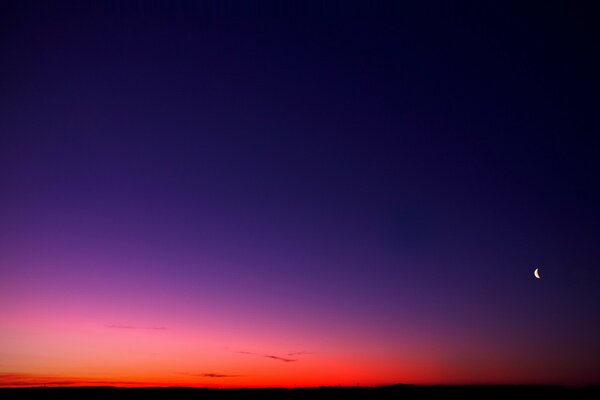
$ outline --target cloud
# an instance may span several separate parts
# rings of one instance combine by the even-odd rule
[[[299,361],[296,359],[291,359],[277,356],[271,355],[264,355],[265,358],[268,358],[284,362],[292,362]]]
[[[251,352],[245,351],[236,351],[234,352],[238,354],[253,355],[261,357],[267,358],[284,362],[292,362],[299,361],[296,359],[292,359],[278,356]]]
[[[245,354],[251,356],[255,356],[259,357],[270,358],[271,360],[275,360],[285,362],[291,362],[298,361],[298,359],[294,358],[290,358],[278,356],[272,354],[254,353],[250,351],[234,351],[234,353],[239,354]],[[295,353],[289,353],[286,355],[291,356],[303,354],[311,354],[307,352],[297,352]]]
[[[303,351],[298,351],[300,352],[295,352],[287,353],[288,356],[308,355],[318,354],[317,352]]]
[[[108,325],[108,324],[104,326],[108,328],[119,329],[128,329],[133,330],[138,329],[137,327],[124,325]]]
[[[185,373],[185,375],[198,377],[211,378],[229,378],[240,377],[244,375],[233,375],[214,373],[201,373],[199,374]]]
[[[241,354],[258,356],[275,360],[285,362],[293,362],[300,361],[296,358],[292,358],[277,356],[277,355],[257,353],[245,351],[234,351],[234,353]],[[317,354],[317,352],[301,351],[297,352],[292,352],[285,354],[290,357],[304,355]]]
[[[97,386],[136,385],[141,385],[141,382],[125,381],[114,381],[80,377],[47,375],[24,373],[0,373],[0,387],[28,387],[51,386]]]
[[[162,326],[151,326],[143,327],[127,325],[113,324],[106,324],[105,327],[113,329],[135,330],[167,330],[167,328]]]

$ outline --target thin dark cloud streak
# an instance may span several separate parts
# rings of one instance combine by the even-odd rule
[[[265,358],[268,358],[284,362],[295,362],[299,360],[297,359],[293,359],[287,358],[271,355],[264,355]]]
[[[106,380],[83,377],[67,376],[42,375],[27,373],[2,373],[0,376],[0,387],[29,387],[52,386],[102,386],[106,385],[110,386],[119,385],[140,385],[140,382],[132,381]]]
[[[318,354],[318,352],[304,351],[298,351],[300,352],[295,352],[287,353],[288,356],[292,356],[307,355],[311,355]]]
[[[271,359],[284,362],[293,362],[300,361],[297,359],[293,359],[274,355],[257,353],[245,351],[236,351],[233,353],[248,355],[252,355]]]
[[[167,327],[159,326],[150,326],[142,327],[129,325],[111,324],[106,324],[105,327],[113,329],[134,330],[165,330],[169,329]]]
[[[241,377],[244,375],[234,375],[215,373],[201,373],[197,374],[189,373],[184,373],[184,375],[207,378],[230,378]]]

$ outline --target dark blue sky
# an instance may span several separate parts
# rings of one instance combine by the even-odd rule
[[[273,313],[304,312],[309,325],[349,331],[354,324],[374,324],[369,340],[381,333],[391,342],[397,329],[408,329],[412,338],[429,331],[448,332],[448,349],[477,336],[482,347],[512,348],[532,363],[542,354],[555,354],[555,364],[577,372],[531,375],[534,382],[597,382],[600,328],[600,245],[598,115],[598,10],[585,2],[427,2],[418,4],[333,2],[237,4],[181,2],[3,2],[0,8],[0,229],[3,285],[12,299],[28,297],[24,288],[40,276],[79,276],[63,284],[86,287],[85,278],[143,280],[134,290],[154,290],[163,286],[171,296],[194,291],[189,282],[205,278],[215,289],[210,301],[261,306],[283,296]],[[102,271],[72,260],[72,248],[105,263]],[[541,267],[542,280],[534,280],[532,272]],[[30,260],[54,259],[47,266]],[[528,354],[526,343],[540,341]],[[486,359],[474,346],[472,357]]]

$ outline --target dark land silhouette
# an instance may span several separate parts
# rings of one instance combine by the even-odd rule
[[[246,389],[216,389],[194,388],[127,388],[105,387],[46,387],[24,388],[0,388],[0,398],[11,399],[84,399],[88,400],[103,399],[188,399],[211,400],[247,399],[275,400],[298,399],[391,399],[412,400],[427,399],[438,400],[455,399],[468,400],[525,399],[600,399],[600,386],[573,388],[558,386],[507,385],[467,386],[428,386],[395,385],[376,387],[332,387],[284,389],[280,388]]]

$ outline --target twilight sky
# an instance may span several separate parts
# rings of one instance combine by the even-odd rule
[[[598,131],[599,12],[586,3],[430,2],[417,5],[362,2],[267,3],[125,2],[54,2],[3,1],[0,6],[0,386],[54,385],[179,385],[225,387],[467,383],[555,383],[573,385],[600,383],[600,215]],[[543,279],[532,276],[538,266]]]

